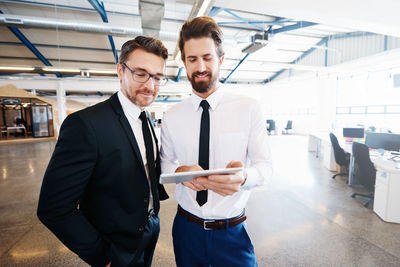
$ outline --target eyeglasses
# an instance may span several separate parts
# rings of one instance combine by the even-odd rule
[[[121,64],[126,67],[132,74],[133,80],[137,82],[144,83],[146,83],[151,77],[153,80],[153,84],[157,86],[162,86],[166,84],[168,80],[167,78],[161,75],[153,75],[143,70],[132,70],[124,63]]]

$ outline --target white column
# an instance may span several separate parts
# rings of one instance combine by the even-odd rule
[[[36,89],[32,89],[31,92],[33,95],[36,95]]]
[[[57,99],[58,115],[58,119],[59,121],[57,127],[57,131],[59,132],[60,127],[63,121],[66,117],[66,104],[65,106],[66,98],[66,94],[63,85],[63,79],[59,80],[57,90]]]

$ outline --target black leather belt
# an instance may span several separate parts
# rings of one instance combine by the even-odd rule
[[[236,217],[228,219],[218,220],[204,220],[195,216],[190,213],[186,211],[180,206],[178,204],[178,208],[177,213],[182,216],[188,219],[188,221],[195,223],[201,226],[206,230],[217,230],[226,229],[226,223],[228,222],[229,227],[233,227],[245,221],[247,217],[245,216],[244,212],[240,215]]]

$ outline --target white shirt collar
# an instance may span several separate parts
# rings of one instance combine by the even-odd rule
[[[221,87],[221,85],[217,90],[207,97],[206,99],[210,106],[212,110],[215,110],[217,107],[223,95],[223,91]],[[194,108],[197,112],[200,106],[200,102],[204,99],[199,96],[193,93],[191,96],[191,100]]]
[[[124,112],[126,116],[129,116],[136,121],[137,120],[139,119],[140,114],[142,111],[138,106],[133,103],[123,94],[121,90],[119,91],[118,92],[118,97]]]

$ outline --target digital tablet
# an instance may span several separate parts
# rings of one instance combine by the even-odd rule
[[[175,173],[163,174],[160,177],[160,184],[175,183],[179,183],[187,181],[191,181],[196,177],[203,176],[207,176],[215,174],[232,174],[238,172],[243,171],[243,167],[238,167],[240,168],[225,168],[210,170],[197,171],[185,172],[179,172]]]

